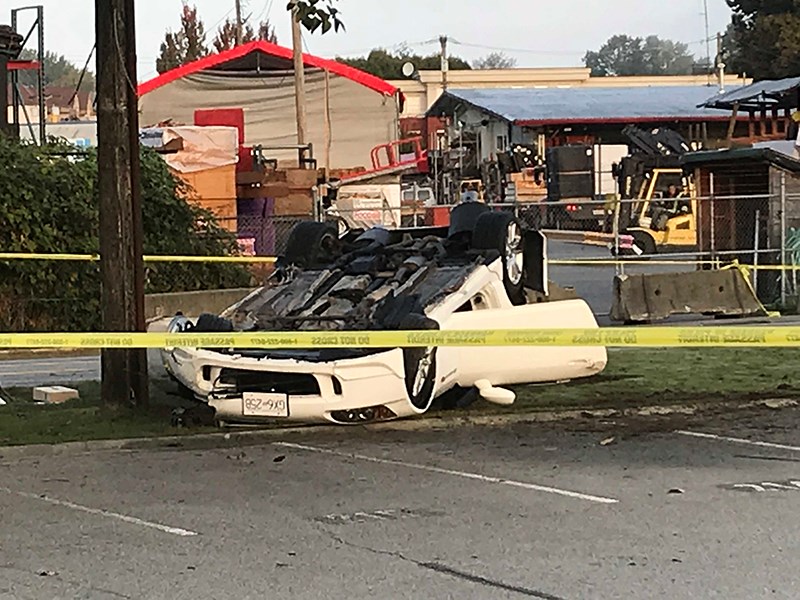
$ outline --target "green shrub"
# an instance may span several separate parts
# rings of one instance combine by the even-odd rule
[[[55,141],[43,148],[0,137],[0,252],[23,252],[97,254],[99,250],[98,232],[97,159],[94,149],[77,156],[74,148]],[[0,331],[79,331],[96,330],[101,326],[99,264],[95,262],[14,260],[0,262]],[[218,256],[238,253],[235,236],[218,225],[212,214],[184,201],[191,191],[169,171],[163,159],[152,150],[141,149],[141,171],[145,254]],[[201,263],[146,263],[146,289],[147,293],[247,286],[250,282],[249,271],[240,265]]]

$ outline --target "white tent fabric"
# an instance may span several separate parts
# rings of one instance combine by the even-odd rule
[[[268,158],[283,160],[297,160],[297,151],[269,151],[268,146],[292,145],[296,143],[296,122],[293,72],[289,71],[263,71],[259,73],[208,70],[189,74],[140,96],[140,122],[144,125],[153,125],[170,120],[172,124],[193,124],[195,109],[244,108],[245,146],[262,145]],[[314,69],[306,71],[307,118],[307,141],[313,144],[315,157],[319,165],[342,169],[371,167],[370,151],[373,147],[396,140],[399,134],[399,110],[396,97],[384,95],[343,76]],[[328,100],[330,131],[330,163],[326,166],[326,127],[325,122],[326,92]]]

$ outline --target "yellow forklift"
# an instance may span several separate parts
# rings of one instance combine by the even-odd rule
[[[644,177],[635,201],[629,204],[630,210],[629,220],[621,233],[634,237],[634,245],[631,252],[637,255],[645,255],[669,252],[689,252],[697,249],[697,200],[692,180],[679,168],[655,168]]]
[[[629,139],[634,151],[628,156],[624,157],[614,170],[619,185],[620,209],[620,234],[633,236],[633,248],[621,249],[621,254],[634,255],[650,255],[660,253],[692,252],[697,250],[697,198],[691,177],[685,175],[681,166],[681,156],[692,149],[679,134],[667,129],[643,130],[630,125],[622,131]]]

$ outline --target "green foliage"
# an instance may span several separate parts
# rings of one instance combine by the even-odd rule
[[[252,25],[245,21],[242,30],[242,43],[244,44],[258,40],[262,40],[277,44],[278,41],[275,29],[270,23],[268,19],[259,24],[258,33],[253,29]],[[227,18],[224,23],[220,26],[216,35],[212,43],[217,53],[233,49],[236,45],[236,22]]]
[[[61,55],[47,50],[44,55],[44,86],[68,87],[73,88],[77,86],[81,75],[81,69]],[[22,85],[35,86],[37,82],[37,75],[35,71],[24,70],[19,73],[19,80]],[[87,71],[81,83],[80,91],[92,91],[95,87],[95,79],[93,74]],[[20,55],[21,60],[37,60],[38,56],[35,51],[26,48]]]
[[[746,74],[757,80],[764,79],[777,79],[797,76],[800,72],[800,0],[726,0],[733,12],[732,22],[725,36],[726,62],[729,71]]]
[[[691,74],[695,57],[690,53],[686,44],[669,40],[663,40],[654,35],[646,38],[614,35],[597,51],[588,51],[583,58],[584,65],[592,70],[592,76],[676,75]]]
[[[339,12],[335,5],[338,0],[290,0],[287,6],[287,10],[292,11],[296,11],[296,18],[308,31],[312,33],[321,28],[322,33],[325,34],[333,28],[337,32],[345,29],[344,25],[339,16]]]
[[[403,63],[409,62],[413,63],[417,70],[441,70],[441,59],[438,53],[425,56],[413,54],[406,48],[402,48],[395,53],[385,49],[379,48],[371,51],[367,57],[346,58],[336,57],[337,61],[372,74],[383,79],[404,79],[405,77],[402,72]],[[457,57],[449,57],[449,70],[467,70],[472,68],[467,61]]]
[[[184,4],[181,16],[181,27],[176,33],[168,31],[161,45],[160,54],[156,61],[156,67],[159,74],[166,72],[184,64],[192,62],[208,55],[209,51],[206,42],[205,26],[198,16],[196,7]]]
[[[99,248],[98,233],[97,161],[94,151],[76,157],[74,148],[55,142],[45,149],[0,137],[0,224],[0,250],[7,252],[23,252],[97,254]],[[100,327],[100,279],[98,263],[66,261],[14,261],[0,262],[0,331],[95,330]],[[218,226],[210,213],[199,209],[183,200],[190,192],[171,174],[162,158],[153,151],[143,150],[141,155],[144,240],[145,254],[220,255],[237,253],[237,245],[232,235]],[[238,287],[249,283],[248,271],[236,265],[159,263],[146,266],[146,287],[148,292],[186,291],[211,288]]]
[[[517,63],[516,59],[507,55],[502,52],[492,52],[483,57],[478,59],[473,62],[473,68],[478,69],[510,69],[515,67]]]

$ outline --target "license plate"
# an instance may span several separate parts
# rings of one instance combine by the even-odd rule
[[[595,216],[602,216],[605,214],[605,210],[603,209],[594,209],[591,213]]]
[[[245,416],[285,418],[289,416],[289,411],[288,398],[286,394],[266,393],[244,393],[242,401],[243,405],[243,415]]]

